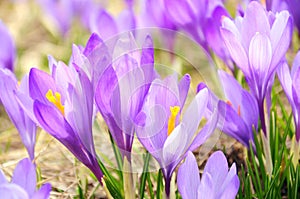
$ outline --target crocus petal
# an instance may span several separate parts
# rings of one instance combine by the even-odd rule
[[[232,104],[234,110],[236,110],[243,119],[248,126],[252,128],[252,124],[256,127],[257,127],[258,119],[258,109],[257,102],[253,95],[252,95],[247,91],[241,87],[241,86],[234,77],[230,75],[223,71],[219,70],[218,72],[224,91],[226,99]]]
[[[1,198],[8,199],[30,199],[30,198],[24,189],[16,184],[8,183],[4,183],[6,184],[0,184],[0,188]]]
[[[36,99],[42,102],[47,104],[50,103],[46,98],[45,96],[47,92],[48,92],[50,88],[52,91],[56,91],[55,84],[54,80],[53,79],[50,75],[45,72],[35,68],[32,68],[29,73],[29,85],[30,91],[29,89],[30,95],[30,96],[32,99]]]
[[[192,4],[190,1],[186,1],[176,0],[172,1],[172,3],[166,0],[164,0],[166,10],[169,16],[174,22],[175,23],[180,26],[185,26],[190,24],[196,21],[197,19],[196,13],[193,9]]]
[[[92,34],[89,39],[84,49],[83,54],[86,56],[88,56],[95,48],[103,43],[102,39],[97,35],[99,34],[93,33]]]
[[[215,197],[214,186],[212,176],[208,173],[203,173],[202,176],[199,188],[198,189],[198,199],[214,199]]]
[[[223,29],[222,27],[220,31],[223,38],[225,44],[231,56],[231,57],[241,70],[244,72],[245,76],[250,76],[250,73],[248,67],[248,58],[244,48],[238,39],[231,31],[224,28]]]
[[[21,137],[22,141],[26,148],[31,159],[34,160],[34,150],[36,130],[36,125],[24,112],[18,102],[18,100],[15,94],[17,90],[26,89],[27,85],[21,84],[22,88],[17,89],[17,81],[14,75],[10,70],[6,69],[0,69],[0,89],[2,92],[0,98],[10,119],[18,130]]]
[[[224,122],[222,127],[220,127],[222,131],[236,139],[240,142],[244,144],[245,146],[249,146],[249,140],[251,140],[252,134],[249,134],[253,131],[249,132],[249,127],[244,123],[243,119],[239,116],[235,110],[233,110],[231,106],[226,103],[222,101],[220,101],[218,105],[219,112],[221,113],[220,118],[221,116],[221,121],[225,121]]]
[[[79,77],[77,79],[75,84],[76,88],[69,83],[69,88],[67,93],[68,99],[65,103],[65,112],[66,118],[69,123],[72,127],[75,132],[77,132],[82,142],[92,155],[96,156],[95,155],[93,140],[92,134],[93,108],[93,90],[92,85],[88,78],[84,72],[78,72]]]
[[[180,96],[181,107],[183,107],[186,100],[187,95],[190,87],[191,78],[190,75],[187,74],[183,76],[178,85],[179,92]]]
[[[51,185],[52,184],[47,183],[45,184],[36,192],[34,194],[32,198],[33,199],[48,199],[50,197]]]
[[[295,73],[300,67],[300,51],[298,51],[294,59],[291,71],[291,75],[293,78]]]
[[[254,37],[252,39],[250,43],[249,50],[249,60],[250,66],[254,74],[254,78],[259,78],[255,80],[258,82],[258,86],[262,86],[269,68],[272,58],[272,48],[271,43],[267,35],[259,33],[256,33]]]
[[[23,188],[23,189],[27,191],[27,192],[30,197],[34,194],[36,186],[36,176],[35,165],[27,158],[22,160],[21,160],[16,167],[13,174],[12,180],[11,182],[16,184]]]
[[[8,183],[8,182],[2,170],[0,168],[0,185],[4,183]]]
[[[117,23],[118,30],[120,33],[128,31],[133,31],[135,29],[136,25],[135,17],[132,9],[127,9],[122,11],[116,20],[116,25]]]
[[[188,140],[188,136],[187,136],[185,131],[184,130],[185,126],[184,128],[182,124],[179,124],[167,138],[164,144],[163,149],[163,165],[160,165],[164,168],[171,166],[169,169],[170,171],[169,170],[170,174],[176,166],[177,165],[176,163],[180,161],[186,149],[186,146],[190,140]]]
[[[200,184],[200,177],[197,162],[192,152],[188,152],[188,153],[184,162],[179,168],[178,170],[177,179],[178,189],[183,199],[197,198],[198,190],[198,188]]]
[[[201,130],[197,134],[193,140],[188,150],[193,151],[196,149],[206,141],[211,135],[214,131],[217,125],[219,118],[218,111],[216,110],[214,110],[212,114],[210,116],[209,120]]]
[[[238,176],[236,174],[236,167],[235,162],[231,167],[229,172],[224,182],[223,181],[223,185],[220,189],[220,192],[219,197],[223,199],[234,199],[236,196],[239,189],[240,184]]]
[[[211,175],[213,182],[215,188],[220,188],[225,179],[228,172],[228,166],[227,161],[224,155],[221,151],[216,151],[218,152],[214,152],[209,158],[205,166],[203,173],[208,173]]]
[[[196,133],[199,126],[201,120],[205,111],[203,110],[207,107],[208,99],[208,90],[206,89],[201,89],[197,94],[187,109],[184,115],[182,121],[183,126],[184,124],[184,134],[187,134],[188,138],[188,140],[192,140],[193,137]]]
[[[276,17],[276,19],[273,24],[270,37],[273,50],[273,56],[270,69],[269,70],[270,74],[273,71],[279,62],[284,56],[286,52],[289,47],[290,43],[292,37],[293,27],[292,19],[289,14],[288,11],[281,11]]]
[[[243,23],[241,31],[242,39],[245,49],[250,45],[251,40],[254,35],[258,32],[267,36],[268,38],[270,35],[270,26],[266,11],[264,10],[263,6],[259,3],[255,1],[252,1],[252,2],[248,4],[243,21]]]
[[[289,67],[286,62],[281,62],[283,63],[279,64],[277,71],[278,77],[282,87],[284,89],[285,93],[286,94],[289,101],[292,105],[293,106],[294,106],[292,90],[292,80],[291,75],[289,69]]]
[[[15,46],[12,38],[8,30],[5,26],[3,22],[0,19],[0,41],[1,45],[0,52],[0,68],[6,68],[12,71],[13,71],[14,67],[15,51]]]
[[[103,9],[96,14],[96,15],[91,17],[90,22],[90,28],[91,32],[96,32],[100,37],[103,41],[105,41],[109,39],[113,36],[117,34],[118,32],[117,24],[116,23],[112,16],[106,11]]]
[[[296,107],[298,108],[300,105],[300,90],[299,86],[300,84],[300,70],[297,70],[294,75],[292,82],[292,93],[294,102]]]

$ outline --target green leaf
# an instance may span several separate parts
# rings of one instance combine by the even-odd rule
[[[147,175],[149,175],[148,169],[149,165],[149,163],[151,156],[149,153],[150,152],[147,152],[145,157],[144,158],[144,162],[143,171],[140,182],[139,192],[139,196],[141,199],[144,198],[145,187],[146,185]]]

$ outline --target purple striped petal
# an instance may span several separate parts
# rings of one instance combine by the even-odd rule
[[[188,152],[187,156],[183,164],[179,167],[177,177],[177,181],[178,189],[183,199],[196,198],[197,198],[198,192],[198,188],[200,184],[200,177],[197,162],[192,152]]]
[[[23,188],[27,192],[29,197],[31,198],[33,195],[35,191],[36,187],[36,170],[35,166],[28,158],[21,160],[16,167],[13,174],[12,180],[11,182],[16,184]]]

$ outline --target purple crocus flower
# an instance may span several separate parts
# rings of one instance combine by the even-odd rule
[[[286,62],[282,62],[278,68],[277,73],[281,84],[291,105],[296,129],[296,139],[298,143],[300,139],[300,114],[300,91],[299,87],[300,75],[300,51],[299,51],[296,56],[293,63],[291,71],[291,73],[288,66]]]
[[[0,98],[10,119],[15,126],[17,128],[23,143],[26,148],[30,158],[32,161],[34,158],[34,151],[36,136],[36,125],[30,118],[23,110],[19,104],[17,99],[14,93],[18,91],[22,92],[27,93],[29,92],[27,82],[27,76],[24,77],[19,87],[18,82],[14,74],[10,70],[6,69],[0,69],[0,89],[1,93]]]
[[[11,198],[18,199],[48,199],[50,195],[51,187],[52,186],[48,183],[44,184],[39,190],[36,190],[36,184],[37,186],[36,178],[37,180],[36,173],[36,167],[27,157],[19,162],[14,171],[11,182],[10,183],[7,181],[5,176],[2,170],[0,170],[0,188],[1,198],[6,199],[13,199]]]
[[[107,11],[105,9],[101,8],[93,13],[91,15],[89,23],[89,28],[92,33],[97,33],[103,41],[106,41],[113,38],[119,34],[129,31],[133,31],[136,27],[136,23],[134,13],[132,9],[124,9],[119,15],[116,19]]]
[[[15,54],[16,52],[14,43],[12,38],[8,30],[2,21],[0,19],[0,41],[1,45],[0,50],[0,68],[7,68],[13,71],[14,67]]]
[[[186,110],[181,122],[180,119],[181,111],[183,108],[190,85],[190,75],[185,75],[178,83],[176,75],[166,77],[164,80],[156,79],[152,82],[149,92],[142,110],[136,119],[137,127],[137,134],[138,138],[143,145],[158,162],[161,166],[165,181],[165,191],[168,197],[170,193],[170,181],[174,170],[178,164],[184,157],[187,151],[196,149],[198,147],[208,138],[215,128],[217,120],[217,114],[215,114],[210,118],[205,126],[199,132],[198,127],[208,104],[209,94],[207,87],[202,87],[197,94]]]
[[[241,85],[236,81],[234,77],[230,75],[223,71],[219,70],[219,77],[221,81],[226,99],[228,101],[219,101],[218,107],[220,115],[220,121],[222,121],[222,126],[219,128],[224,132],[249,148],[249,141],[252,140],[253,142],[253,126],[256,130],[258,126],[259,111],[258,110],[257,101],[253,95],[241,87]]]
[[[283,59],[291,41],[293,25],[291,17],[287,11],[283,11],[275,15],[270,12],[268,14],[260,3],[253,1],[248,4],[244,17],[237,17],[235,21],[233,21],[225,16],[223,19],[223,24],[221,29],[221,33],[232,58],[237,65],[243,72],[251,91],[256,98],[259,108],[259,113],[263,131],[266,133],[264,110],[264,100],[271,87],[273,82],[274,72],[279,62]]]
[[[235,198],[239,188],[240,184],[238,176],[236,171],[236,167],[235,162],[230,168],[228,172],[228,164],[225,156],[221,151],[217,151],[212,154],[209,158],[205,166],[201,179],[201,181],[199,177],[199,171],[198,167],[197,162],[192,152],[188,152],[187,156],[184,163],[179,167],[177,179],[178,189],[183,199],[191,199],[189,198],[198,199],[231,199]]]
[[[212,1],[208,0],[198,0],[194,1],[184,0],[174,0],[172,1],[164,0],[166,11],[170,21],[179,29],[181,29],[191,36],[191,37],[205,49],[208,54],[211,48],[232,70],[233,68],[229,54],[226,48],[220,33],[221,21],[222,17],[226,16],[229,17],[229,15],[224,5],[222,0],[216,0]]]
[[[154,56],[152,40],[149,36],[145,39],[142,52],[139,51],[132,37],[126,38],[129,39],[122,44],[120,43],[115,46],[125,46],[129,50],[123,49],[122,52],[126,53],[119,56],[118,55],[116,60],[107,67],[105,69],[99,79],[98,85],[96,89],[95,98],[96,104],[106,123],[114,140],[120,149],[123,156],[127,156],[127,159],[130,160],[130,155],[135,129],[135,125],[134,121],[136,116],[140,111],[144,102],[145,97],[148,92],[152,80],[156,77],[156,73],[154,69]]]
[[[99,167],[92,137],[93,107],[94,97],[92,84],[84,72],[77,67],[76,63],[74,63],[69,67],[59,61],[57,64],[53,63],[52,70],[52,76],[40,70],[34,68],[30,70],[29,77],[29,96],[27,96],[22,93],[17,93],[19,101],[35,121],[46,131],[58,140],[73,153],[75,157],[90,169],[95,175],[100,182],[103,175]]]
[[[93,2],[92,0],[76,1],[78,0],[37,0],[37,1],[45,12],[50,16],[62,35],[64,35],[70,30],[73,20],[74,22],[75,17],[80,17],[81,21],[84,26],[88,27],[89,20],[90,16],[94,11],[97,7]]]
[[[177,28],[173,22],[169,17],[166,11],[166,8],[164,2],[160,0],[159,1],[145,0],[146,1],[142,1],[141,9],[142,11],[138,19],[138,27],[141,28],[160,28],[161,30],[162,42],[166,45],[167,49],[172,50],[173,50],[176,33]]]
[[[58,0],[60,1],[54,0],[39,0],[37,1],[46,13],[51,17],[52,17],[53,21],[57,27],[58,27],[61,34],[66,34],[70,28],[74,15],[72,0]]]

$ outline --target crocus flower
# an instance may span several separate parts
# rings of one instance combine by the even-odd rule
[[[145,0],[146,1],[142,1],[141,10],[142,10],[138,19],[138,27],[141,28],[160,28],[161,30],[162,42],[166,45],[167,49],[172,50],[173,50],[177,27],[169,17],[166,11],[166,8],[164,2],[160,0],[159,1]]]
[[[93,88],[91,83],[84,72],[77,67],[75,62],[69,67],[61,62],[53,63],[52,70],[52,76],[40,70],[34,68],[30,70],[29,77],[29,96],[27,96],[22,93],[17,93],[19,101],[35,121],[46,131],[58,140],[73,153],[75,157],[90,169],[95,175],[100,182],[103,175],[98,165],[97,157],[95,152],[92,134],[93,110],[93,104],[94,100],[93,96]]]
[[[180,119],[181,111],[183,108],[190,85],[190,75],[185,75],[178,83],[176,74],[172,76],[169,76],[163,80],[155,79],[152,83],[144,105],[136,120],[137,126],[137,134],[138,138],[143,145],[158,162],[161,166],[165,181],[165,191],[168,197],[170,193],[170,182],[173,172],[177,165],[184,157],[187,151],[196,149],[198,147],[208,138],[215,128],[217,119],[216,114],[208,120],[207,124],[199,131],[198,130],[199,125],[208,104],[209,94],[207,87],[203,87],[199,91],[186,110],[181,122]]]
[[[2,170],[0,170],[0,188],[1,198],[4,199],[48,199],[50,195],[51,187],[52,186],[48,183],[44,184],[38,191],[36,188],[37,183],[36,181],[37,177],[36,176],[36,167],[27,157],[19,162],[14,171],[11,182],[10,183],[7,181],[5,176]]]
[[[71,0],[58,0],[60,1],[54,0],[38,0],[38,2],[43,9],[52,19],[55,24],[58,28],[61,34],[66,34],[70,28],[74,16],[74,12],[72,2]]]
[[[1,45],[0,50],[0,68],[7,68],[13,71],[14,66],[15,54],[16,52],[14,43],[12,38],[8,30],[2,21],[0,19],[0,41]]]
[[[220,32],[221,20],[224,15],[230,17],[224,5],[222,0],[213,0],[215,1],[203,0],[192,1],[186,0],[176,0],[172,1],[164,0],[166,11],[170,21],[179,29],[183,30],[192,37],[195,41],[201,45],[204,49],[209,54],[211,48],[232,70],[233,68],[229,54],[222,39]]]
[[[293,25],[288,11],[283,11],[275,15],[272,13],[267,13],[266,11],[260,3],[253,1],[248,4],[244,17],[237,17],[235,21],[233,21],[226,17],[223,18],[221,33],[232,58],[237,65],[242,71],[251,90],[257,101],[259,108],[259,113],[263,131],[266,133],[264,110],[264,100],[272,84],[272,80],[274,76],[274,72],[279,62],[283,59],[291,41]]]
[[[292,108],[293,114],[296,130],[296,139],[298,143],[300,139],[300,120],[299,116],[300,112],[300,91],[299,87],[300,75],[300,51],[299,51],[296,56],[293,63],[291,71],[291,73],[288,66],[286,62],[281,62],[283,63],[279,66],[277,71],[278,77],[286,95]]]
[[[154,56],[152,40],[150,37],[146,37],[143,47],[142,52],[139,51],[131,35],[122,43],[116,44],[117,47],[120,44],[129,50],[124,49],[121,51],[126,54],[121,54],[117,59],[106,68],[100,77],[99,80],[95,95],[95,99],[97,106],[107,125],[113,138],[120,149],[123,156],[127,156],[127,159],[130,160],[130,155],[135,129],[135,125],[134,121],[136,116],[140,111],[144,102],[146,94],[148,93],[149,87],[152,81],[156,77],[156,73],[154,69]]]
[[[30,118],[23,110],[19,104],[14,92],[20,91],[25,93],[29,93],[27,82],[27,76],[24,77],[19,87],[18,82],[14,74],[10,70],[6,69],[0,69],[0,89],[1,93],[0,98],[5,109],[12,122],[18,130],[23,143],[26,148],[30,158],[32,161],[34,158],[34,151],[36,136],[36,125]]]
[[[219,70],[219,76],[223,89],[225,95],[226,101],[219,101],[218,107],[221,117],[220,121],[222,121],[220,128],[224,132],[249,148],[249,141],[252,140],[253,142],[253,126],[256,130],[258,126],[258,120],[259,116],[257,102],[254,96],[250,93],[241,87],[241,85],[236,81],[234,77],[230,75],[223,71]]]
[[[102,8],[91,14],[91,15],[89,23],[89,28],[92,33],[97,33],[103,41],[105,41],[113,38],[124,32],[131,31],[135,32],[134,31],[136,24],[134,13],[132,9],[125,9],[121,12],[117,18],[115,18],[106,10]]]
[[[236,167],[235,162],[230,168],[228,172],[228,164],[225,156],[221,151],[217,151],[212,154],[207,161],[200,181],[198,165],[197,162],[192,152],[188,152],[187,156],[184,163],[179,167],[177,179],[178,189],[183,199],[191,199],[189,198],[198,199],[234,199],[238,191],[240,184],[238,176],[236,171]]]
[[[70,30],[73,21],[74,21],[75,17],[80,17],[81,21],[84,26],[88,27],[89,19],[91,14],[97,6],[94,4],[92,0],[77,1],[71,0],[37,0],[37,1],[45,12],[51,17],[54,23],[58,28],[61,34],[64,35]]]

